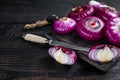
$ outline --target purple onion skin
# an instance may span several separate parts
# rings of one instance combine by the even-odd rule
[[[103,8],[99,8],[95,11],[95,15],[100,18],[105,22],[106,22],[110,19],[116,17],[118,17],[119,16],[118,11],[109,9],[110,8],[104,7]]]
[[[117,18],[113,18],[109,20],[106,24],[105,29],[105,31],[104,31],[107,38],[109,42],[110,42],[115,45],[120,47],[120,17],[115,17]]]
[[[73,19],[77,22],[82,19],[86,17],[90,16],[94,14],[94,8],[92,6],[88,5],[83,5],[85,6],[77,6],[75,10],[73,11],[73,10],[69,13],[68,17]],[[81,7],[83,10],[79,12],[80,11],[75,11],[78,7]]]
[[[77,23],[76,30],[77,34],[82,38],[88,41],[94,41],[101,40],[103,35],[102,36],[103,32],[104,22],[100,19],[96,17],[92,16],[91,17],[87,17],[82,20],[81,20]],[[100,25],[100,26],[99,30],[96,31],[92,30],[92,31],[86,28],[86,23],[85,25],[86,20],[91,19],[94,18],[99,21]]]
[[[70,18],[64,17],[62,18],[61,18],[55,21],[53,25],[53,27],[54,31],[60,34],[67,34],[71,32],[75,29],[76,23],[76,21]]]

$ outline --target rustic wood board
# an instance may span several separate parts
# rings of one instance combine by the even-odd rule
[[[56,40],[70,44],[72,45],[70,46],[74,45],[79,47],[80,46],[87,48],[90,48],[95,45],[102,44],[110,44],[106,39],[99,41],[92,41],[94,42],[83,40],[85,39],[80,38],[80,35],[79,37],[75,31],[73,32],[69,33],[71,34],[64,35],[58,34],[54,32],[55,33],[52,33],[46,34],[46,38],[47,37],[50,39]],[[93,61],[89,59],[87,53],[88,55],[88,52],[80,51],[76,51],[78,54],[79,58],[81,58],[89,63],[100,70],[106,72],[112,67],[116,64],[114,63],[117,63],[120,59],[120,58],[114,59],[110,62],[106,63],[100,63]]]

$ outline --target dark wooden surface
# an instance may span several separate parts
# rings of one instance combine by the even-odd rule
[[[61,65],[59,64],[51,58],[48,54],[48,50],[50,46],[46,44],[41,45],[27,42],[22,39],[21,36],[26,33],[31,33],[44,36],[46,33],[53,32],[51,25],[50,25],[40,28],[28,30],[23,30],[23,25],[26,23],[31,23],[36,21],[40,19],[43,19],[50,15],[55,14],[59,16],[60,17],[67,16],[72,7],[74,7],[78,5],[82,5],[86,4],[89,0],[11,0],[0,0],[0,80],[119,80],[120,78],[120,62],[119,62],[106,73],[103,73],[83,60],[79,59],[77,61],[74,65],[70,66]],[[120,4],[119,6],[120,1],[116,0],[100,0],[98,1],[103,1],[107,3],[107,4],[116,7],[119,11],[120,7]]]

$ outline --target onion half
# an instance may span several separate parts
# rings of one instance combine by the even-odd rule
[[[76,27],[76,31],[79,36],[86,40],[95,41],[96,40],[100,40],[102,37],[103,30],[104,24],[104,22],[100,19],[96,17],[92,16],[91,17],[87,17],[82,20],[79,21]]]
[[[62,18],[61,18],[55,21],[53,25],[53,27],[54,31],[60,34],[67,34],[74,30],[76,25],[76,23],[73,19],[65,17],[64,17]]]
[[[76,52],[70,49],[60,46],[55,46],[51,48],[49,48],[49,51],[48,51],[51,57],[55,59],[57,62],[61,64],[72,65],[76,62],[77,58]]]
[[[117,47],[111,45],[103,44],[101,45],[97,45],[92,47],[89,52],[88,57],[92,60],[99,62],[108,62],[116,58],[120,57],[120,49]]]
[[[76,21],[78,21],[88,16],[92,16],[90,15],[94,14],[94,8],[92,6],[88,5],[83,5],[85,6],[78,6],[72,9],[73,10],[69,13],[68,17],[69,17],[75,20]]]

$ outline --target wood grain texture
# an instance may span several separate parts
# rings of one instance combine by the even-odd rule
[[[78,5],[82,5],[86,4],[89,0],[11,0],[0,0],[0,80],[119,80],[120,78],[120,62],[118,62],[115,66],[111,68],[109,72],[105,73],[100,72],[100,71],[91,65],[81,59],[78,59],[76,64],[72,66],[70,66],[60,65],[48,55],[48,50],[50,46],[47,44],[36,44],[27,42],[22,39],[21,36],[26,33],[31,33],[43,36],[45,36],[46,33],[53,32],[52,27],[51,25],[39,28],[28,30],[23,29],[23,25],[26,23],[31,23],[41,19],[43,20],[44,19],[50,15],[55,14],[59,16],[60,17],[67,16],[70,11],[72,7],[74,7]],[[119,0],[99,0],[97,1],[102,1],[117,8],[119,11],[120,9]],[[87,46],[85,45],[84,45],[82,46]]]

